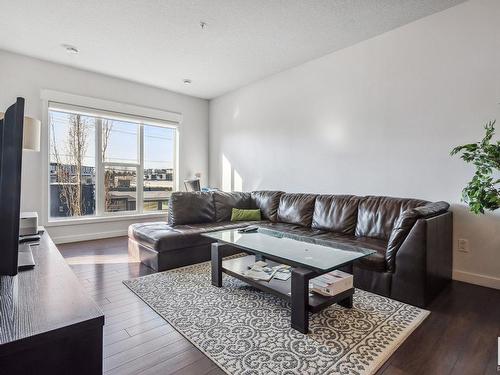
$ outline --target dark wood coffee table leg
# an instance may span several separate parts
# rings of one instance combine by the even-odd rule
[[[352,308],[353,306],[353,296],[351,293],[351,295],[343,300],[339,301],[338,304],[344,307],[348,308]]]
[[[222,287],[222,254],[225,244],[213,243],[211,245],[211,281],[213,286]]]
[[[309,281],[313,273],[312,271],[300,268],[292,268],[291,285],[291,327],[306,335],[308,333],[309,317],[308,311],[309,295]]]

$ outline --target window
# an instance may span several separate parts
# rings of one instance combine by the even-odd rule
[[[174,168],[164,167],[172,164],[171,160],[175,150],[176,130],[172,128],[149,126],[151,125],[143,125],[143,132],[144,180],[143,187],[143,212],[158,211],[163,211],[167,209],[168,199],[173,188]]]
[[[169,198],[175,186],[175,163],[177,132],[177,127],[169,123],[151,119],[125,115],[49,102],[48,120],[49,124],[49,158],[50,166],[49,199],[50,217],[58,219],[95,216],[107,216],[125,214],[161,212],[167,210]]]

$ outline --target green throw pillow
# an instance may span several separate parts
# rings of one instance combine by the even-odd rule
[[[232,221],[260,221],[261,219],[261,213],[260,209],[242,209],[232,208],[231,222]]]

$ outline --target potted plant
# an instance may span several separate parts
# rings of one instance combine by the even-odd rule
[[[462,191],[462,200],[467,203],[471,211],[477,214],[482,213],[486,210],[492,211],[500,208],[500,141],[492,141],[495,131],[495,121],[490,121],[485,127],[486,133],[484,137],[481,141],[456,147],[451,151],[451,155],[459,154],[462,159],[467,163],[471,163],[475,166],[476,170],[472,179]]]

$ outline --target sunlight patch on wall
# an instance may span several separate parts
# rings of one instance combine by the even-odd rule
[[[222,164],[221,185],[221,189],[226,192],[235,191],[243,191],[243,180],[239,172],[234,169],[231,164],[227,157],[223,153],[222,158]]]
[[[222,155],[222,176],[221,187],[223,191],[231,191],[232,180],[231,165],[231,164],[225,155]]]
[[[235,170],[234,171],[234,183],[233,190],[236,191],[243,191],[243,182],[242,178],[239,173]]]

